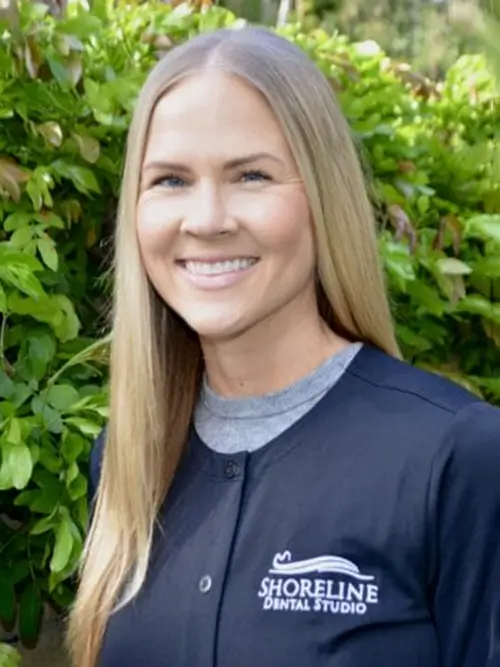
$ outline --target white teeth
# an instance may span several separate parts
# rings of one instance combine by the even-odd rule
[[[211,262],[207,262],[187,261],[185,264],[186,269],[190,272],[194,274],[209,275],[229,273],[246,269],[253,265],[258,260],[254,259],[236,259],[231,261]]]

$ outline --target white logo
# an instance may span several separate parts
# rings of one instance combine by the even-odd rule
[[[286,551],[275,555],[269,574],[279,576],[263,577],[258,595],[263,601],[263,609],[274,611],[290,611],[319,612],[337,614],[354,614],[361,615],[367,613],[368,605],[379,604],[379,587],[374,583],[375,577],[361,572],[357,565],[347,559],[335,556],[325,556],[293,562],[291,553]],[[323,573],[334,574],[336,577],[324,578],[300,575],[314,575]]]

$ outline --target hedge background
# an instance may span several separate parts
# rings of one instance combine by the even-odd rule
[[[121,4],[97,0],[90,11],[71,4],[64,19],[52,18],[44,5],[24,2],[0,14],[0,622],[7,631],[16,626],[25,647],[36,645],[44,601],[61,611],[73,598],[73,576],[87,521],[87,466],[90,444],[106,419],[107,345],[105,321],[110,282],[106,279],[125,136],[137,91],[151,65],[173,45],[201,31],[243,23],[226,10],[216,7]],[[448,70],[445,80],[433,83],[385,55],[374,42],[352,43],[341,35],[287,25],[278,30],[305,50],[329,77],[365,157],[380,225],[380,250],[388,276],[401,345],[408,361],[446,375],[493,402],[500,402],[500,101],[483,56],[465,56]],[[0,643],[0,665],[15,665],[13,654]]]

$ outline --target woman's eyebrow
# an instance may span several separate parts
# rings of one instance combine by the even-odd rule
[[[165,171],[186,172],[190,171],[189,167],[180,163],[170,162],[159,160],[153,160],[148,162],[144,165],[143,172],[146,173],[149,171]]]
[[[224,170],[229,170],[252,163],[261,159],[269,159],[274,161],[283,166],[283,161],[274,154],[266,152],[260,152],[235,158],[227,161],[224,165]],[[192,170],[185,164],[177,162],[171,162],[159,160],[153,160],[146,163],[144,167],[144,173],[145,173],[151,170],[156,171],[172,171],[186,173]]]
[[[270,159],[282,165],[283,165],[283,161],[277,156],[271,153],[267,152],[261,152],[257,153],[244,156],[240,157],[230,160],[224,164],[224,169],[232,169],[236,167],[243,166],[261,159]]]

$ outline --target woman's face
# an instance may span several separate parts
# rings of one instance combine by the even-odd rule
[[[236,77],[213,72],[186,79],[161,99],[153,115],[144,159],[137,220],[140,249],[147,273],[160,296],[201,338],[215,342],[234,338],[281,315],[280,322],[297,324],[297,318],[309,317],[315,305],[314,272],[315,256],[309,208],[304,188],[280,126],[259,94]]]

